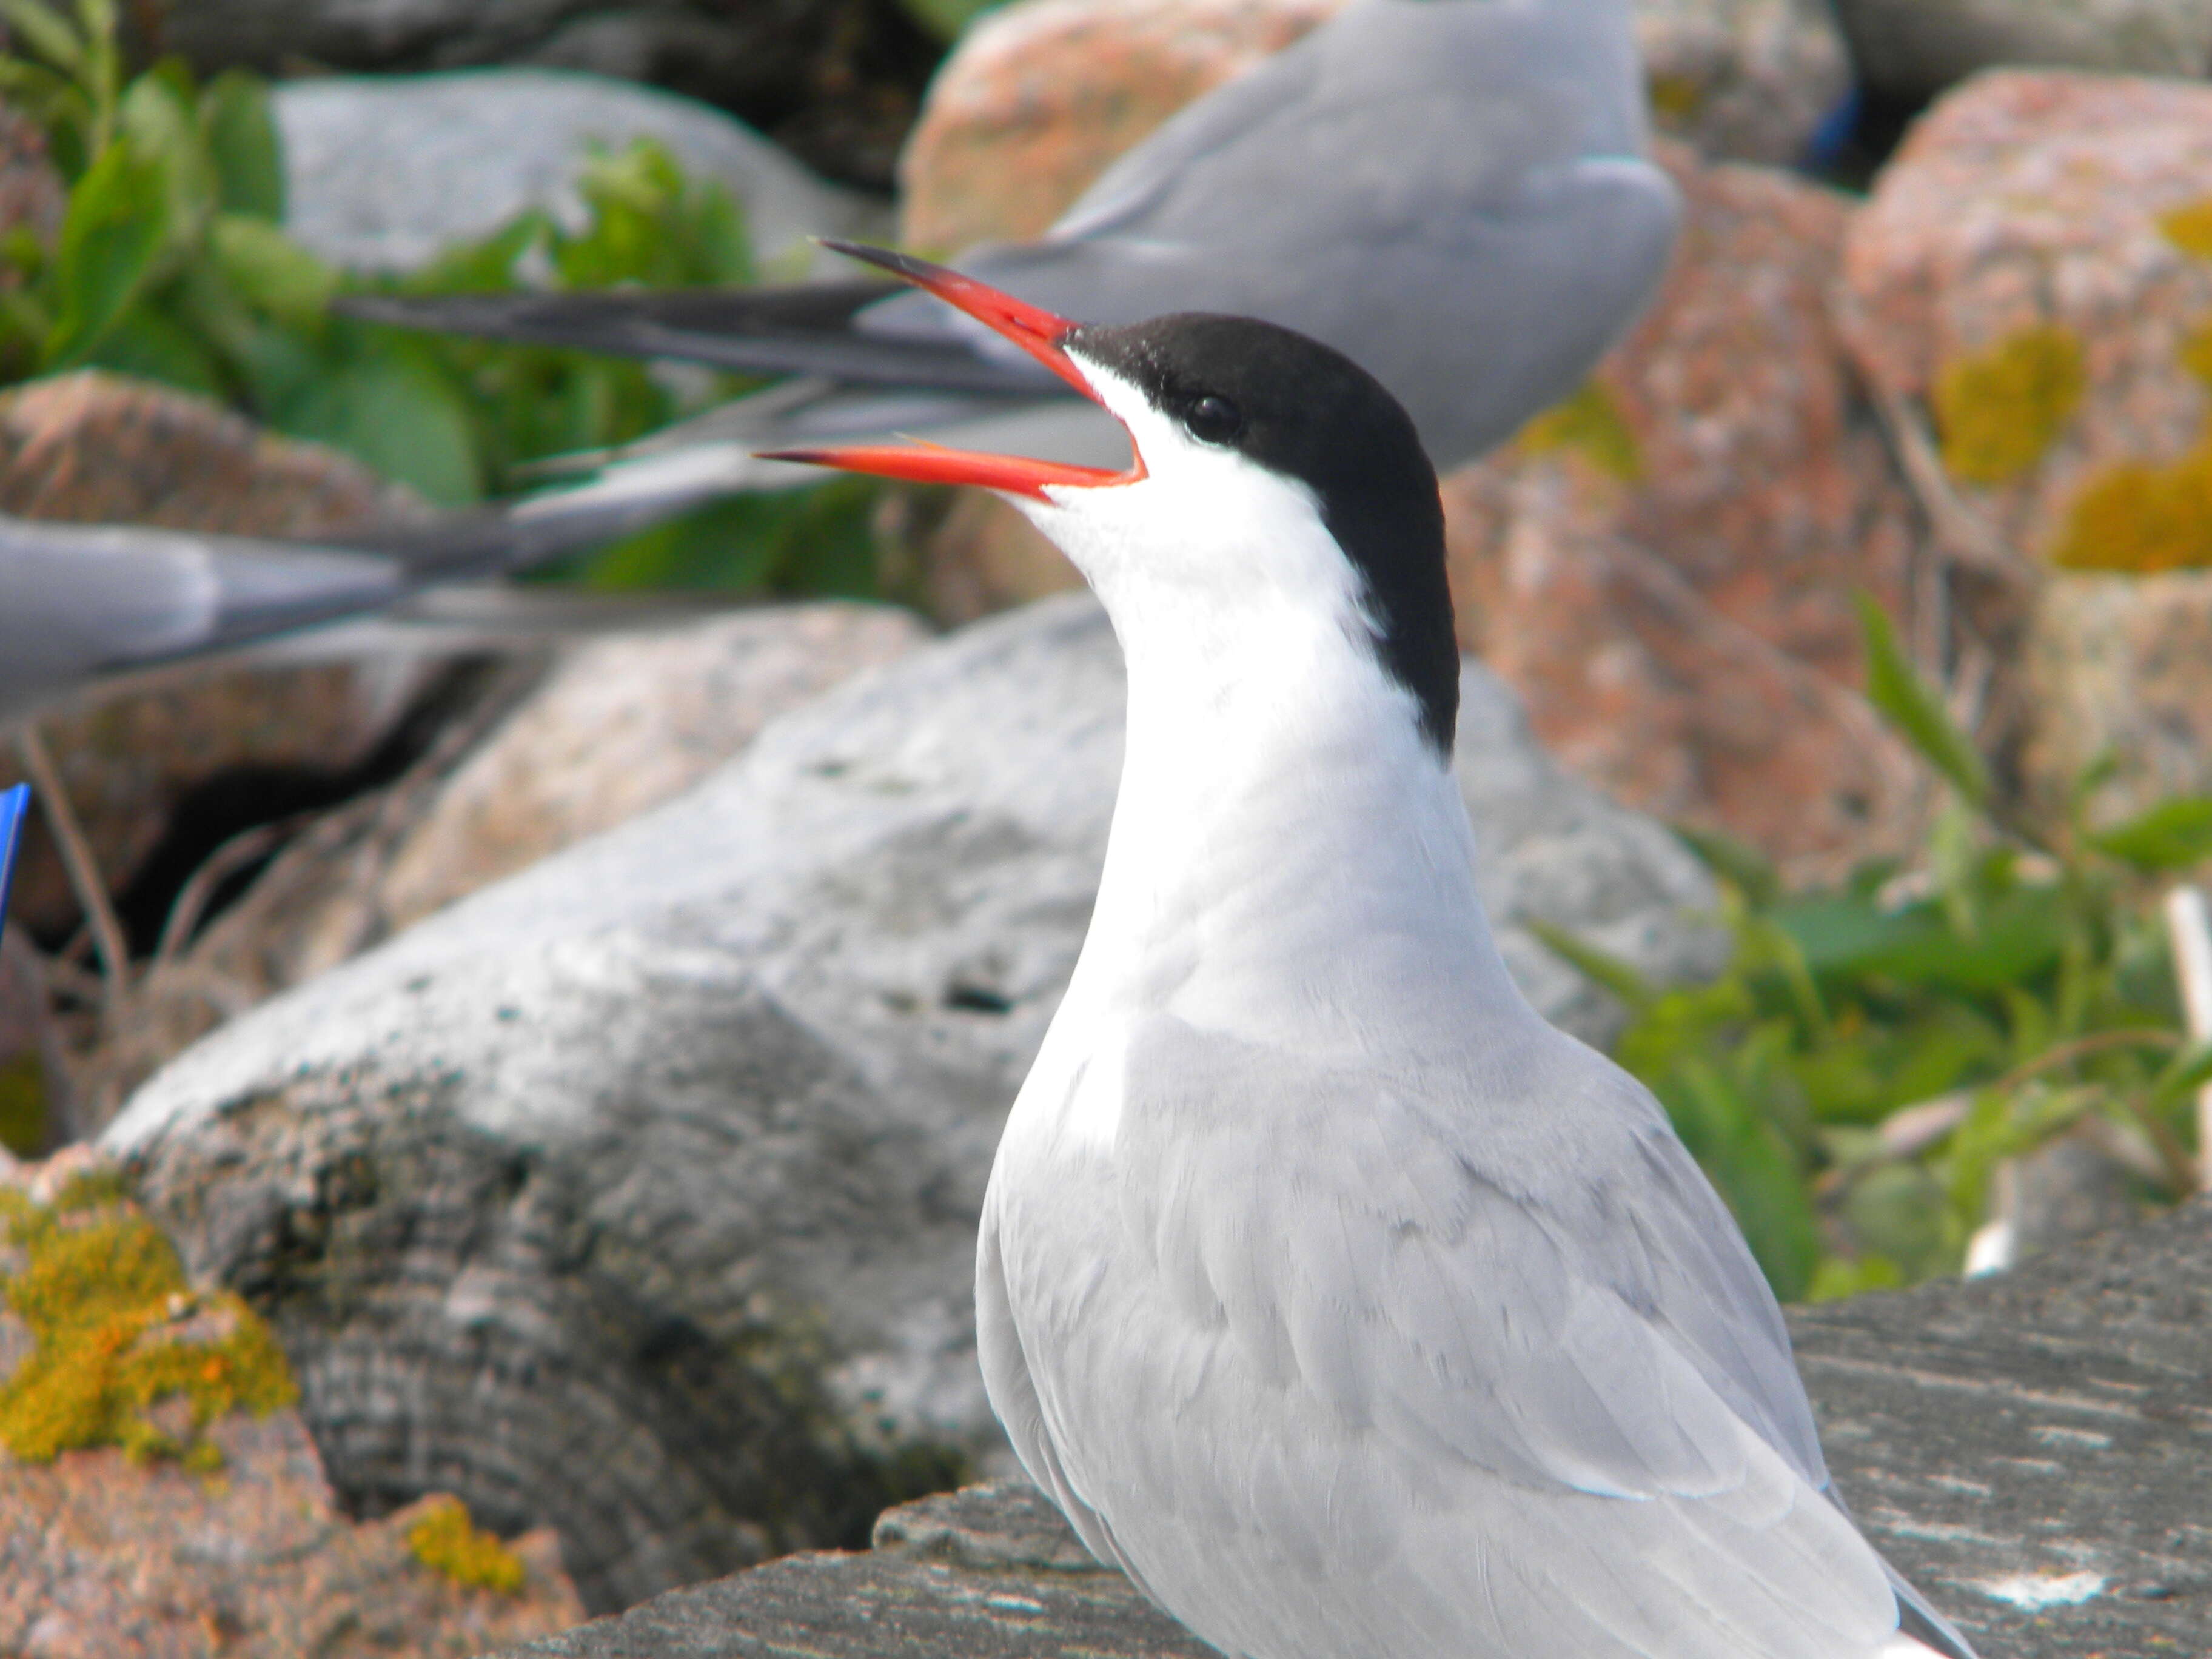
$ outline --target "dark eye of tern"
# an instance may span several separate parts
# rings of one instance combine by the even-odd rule
[[[1196,398],[1185,414],[1184,423],[1194,437],[1206,443],[1218,445],[1231,441],[1240,434],[1243,424],[1242,414],[1231,401],[1217,394],[1206,394]]]

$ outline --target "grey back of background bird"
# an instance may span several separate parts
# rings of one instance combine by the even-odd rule
[[[1358,0],[1338,19],[1180,114],[1111,167],[1040,242],[973,249],[960,267],[1022,298],[1088,323],[1125,324],[1167,311],[1206,310],[1258,317],[1322,339],[1376,374],[1412,412],[1434,460],[1448,467],[1490,448],[1574,386],[1641,309],[1662,273],[1680,211],[1672,183],[1643,156],[1648,137],[1644,92],[1628,0]],[[993,353],[1008,349],[975,325],[916,294],[886,301],[861,316],[862,329],[921,339],[961,331]]]

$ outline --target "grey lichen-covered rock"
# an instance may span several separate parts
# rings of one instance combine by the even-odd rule
[[[404,76],[324,77],[282,84],[274,97],[287,174],[287,229],[318,255],[347,268],[399,272],[420,266],[452,242],[485,236],[527,209],[541,208],[573,224],[583,213],[575,182],[594,145],[617,154],[641,137],[664,144],[693,179],[719,181],[744,209],[756,256],[797,267],[806,263],[808,236],[873,233],[883,215],[865,198],[819,181],[784,152],[731,116],[688,99],[587,74],[544,69],[508,69]]]
[[[2212,0],[1833,0],[1834,9],[1863,81],[1881,94],[1923,100],[1984,68],[2004,64],[2053,66],[2191,78],[2201,78],[2212,65]]]
[[[850,1538],[881,1504],[1003,1454],[975,1368],[969,1285],[975,1220],[998,1129],[1071,971],[1093,898],[1121,751],[1120,655],[1096,604],[1079,595],[994,620],[906,658],[770,726],[745,755],[685,797],[477,895],[217,1033],[146,1086],[109,1134],[195,1271],[248,1291],[270,1315],[301,1377],[305,1413],[340,1490],[376,1505],[441,1486],[502,1525],[552,1520],[586,1604],[605,1609],[781,1551]],[[1542,915],[1667,980],[1711,966],[1716,940],[1686,918],[1711,899],[1701,872],[1664,832],[1563,776],[1534,744],[1509,694],[1468,664],[1457,763],[1483,843],[1482,879],[1515,971],[1538,1006],[1578,1030],[1601,1035],[1611,1013],[1522,924]]]
[[[1656,126],[1665,134],[1688,142],[1705,157],[1787,166],[1801,161],[1819,125],[1850,89],[1850,63],[1827,0],[1637,0],[1635,23],[1648,74]]]
[[[1957,1620],[1986,1659],[2165,1659],[2201,1652],[2212,1615],[2204,1491],[2212,1476],[2212,1417],[2201,1383],[2212,1358],[2212,1201],[2103,1240],[2008,1277],[1793,1312],[1793,1330],[1838,1481],[1870,1536]],[[1212,1653],[1145,1601],[1120,1574],[1097,1569],[1042,1497],[1011,1481],[929,1499],[883,1516],[869,1554],[801,1556],[655,1600],[628,1613],[509,1650],[501,1659],[1009,1659],[1079,1652],[1089,1659],[1200,1659]]]

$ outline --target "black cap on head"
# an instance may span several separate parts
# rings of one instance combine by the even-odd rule
[[[1382,664],[1417,700],[1423,733],[1447,757],[1453,744],[1457,711],[1459,662],[1444,558],[1443,521],[1436,476],[1409,416],[1381,384],[1344,355],[1294,331],[1246,318],[1188,313],[1122,327],[1079,327],[1061,344],[1128,380],[1200,441],[1229,448],[1314,490],[1324,522],[1364,581]]]

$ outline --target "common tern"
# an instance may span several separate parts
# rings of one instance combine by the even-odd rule
[[[1042,239],[969,251],[961,267],[1030,303],[1109,325],[1196,307],[1267,319],[1325,341],[1368,367],[1412,414],[1431,458],[1449,469],[1491,448],[1571,391],[1642,309],[1663,275],[1680,211],[1674,185],[1646,156],[1649,118],[1630,0],[1358,0],[1292,46],[1187,107],[1114,163]],[[753,458],[753,449],[905,430],[970,445],[1015,444],[1071,460],[1111,461],[1121,440],[1110,422],[987,331],[874,282],[767,290],[351,299],[348,310],[393,323],[801,377],[646,441],[646,449],[717,443],[732,488],[787,486],[804,475]]]
[[[1972,1659],[1967,1642],[1862,1535],[1832,1485],[1780,1312],[1737,1226],[1648,1091],[1605,1057],[1546,1024],[1516,989],[1477,899],[1470,823],[1449,768],[1458,682],[1437,478],[1412,420],[1378,381],[1329,347],[1252,319],[1183,313],[1121,327],[1075,324],[946,269],[878,252],[864,256],[984,325],[1114,416],[1134,454],[1119,471],[915,445],[813,448],[782,459],[997,491],[1060,546],[1102,598],[1128,661],[1126,760],[1095,909],[1073,977],[1006,1124],[985,1199],[975,1279],[979,1352],[990,1397],[1024,1465],[1092,1550],[1224,1654],[1255,1659]]]

